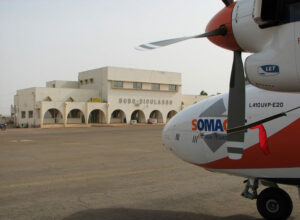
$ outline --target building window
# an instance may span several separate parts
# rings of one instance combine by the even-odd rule
[[[160,84],[152,84],[152,90],[160,90]]]
[[[33,118],[33,111],[28,111],[28,116],[29,118]]]
[[[85,83],[86,84],[88,84],[88,80],[86,78]]]
[[[52,87],[55,88],[55,84],[53,84]]]
[[[133,82],[133,88],[136,89],[142,89],[142,83],[140,82]]]
[[[80,84],[83,85],[83,80],[80,80]]]
[[[113,87],[116,88],[123,88],[123,82],[121,81],[113,81]]]
[[[24,111],[21,112],[21,117],[24,118],[26,118],[26,112]]]
[[[94,81],[94,79],[92,78],[90,78],[90,83],[93,83]]]
[[[169,91],[176,91],[177,90],[177,86],[175,85],[169,85]]]

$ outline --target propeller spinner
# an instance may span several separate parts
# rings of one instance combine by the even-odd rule
[[[227,138],[229,145],[227,146],[228,156],[232,159],[241,159],[243,151],[244,139],[244,130],[239,130],[234,132],[230,132],[233,128],[245,126],[245,82],[244,69],[241,54],[242,49],[238,45],[234,37],[232,29],[232,14],[235,4],[232,0],[222,0],[226,7],[214,16],[208,24],[206,28],[206,32],[202,34],[193,36],[177,38],[154,42],[140,45],[135,49],[142,50],[150,50],[166,46],[190,39],[201,38],[207,37],[211,42],[223,48],[233,51],[234,55],[233,64],[231,73],[229,94],[228,109],[228,132]]]

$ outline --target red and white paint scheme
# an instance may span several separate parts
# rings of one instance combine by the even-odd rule
[[[300,184],[300,144],[299,140],[300,122],[300,109],[298,109],[300,102],[300,95],[262,90],[249,85],[246,90],[246,119],[247,123],[251,123],[273,115],[295,109],[284,116],[273,120],[263,124],[267,137],[268,152],[264,151],[261,145],[259,129],[248,129],[245,133],[245,139],[242,158],[238,160],[231,160],[226,149],[226,129],[227,113],[228,93],[212,97],[194,105],[178,113],[168,122],[163,131],[163,143],[173,153],[185,161],[215,172],[219,172],[237,175],[249,178],[257,178],[270,180],[275,179],[279,182]]]
[[[199,166],[211,171],[240,176],[248,179],[243,195],[248,198],[253,199],[257,198],[257,189],[259,181],[263,181],[265,185],[273,186],[266,190],[281,190],[277,187],[277,183],[296,185],[300,185],[300,144],[299,140],[300,122],[300,95],[296,94],[277,92],[272,92],[264,90],[248,85],[246,88],[246,119],[247,124],[281,113],[286,112],[286,116],[281,117],[267,122],[262,125],[266,132],[265,135],[261,130],[261,128],[249,129],[245,132],[245,139],[243,151],[241,159],[237,160],[230,159],[227,149],[226,130],[228,102],[228,93],[212,97],[194,105],[180,112],[172,118],[164,128],[162,137],[164,146],[181,159],[192,164]],[[280,219],[276,210],[284,209],[278,200],[269,199],[269,203],[257,208],[260,209],[265,209],[271,213],[274,218],[266,217],[268,219]],[[258,206],[265,197],[260,198],[258,195]],[[291,204],[291,200],[287,199],[286,205]],[[249,188],[254,191],[249,193]],[[271,194],[276,196],[276,192]],[[291,209],[287,211],[291,214]],[[263,141],[264,136],[267,138]]]
[[[292,202],[288,194],[278,187],[277,183],[296,185],[300,190],[300,143],[298,139],[300,127],[300,26],[300,0],[242,0],[234,2],[233,0],[222,0],[226,7],[216,14],[207,25],[205,33],[193,36],[169,39],[140,45],[136,49],[143,50],[150,50],[166,46],[190,39],[199,38],[208,38],[212,43],[234,52],[234,56],[230,80],[229,93],[211,98],[178,113],[165,127],[163,133],[163,141],[166,147],[185,161],[215,172],[221,172],[241,176],[247,178],[246,185],[242,195],[247,198],[257,199],[257,209],[265,219],[286,219],[290,216],[293,207]],[[259,183],[270,186],[257,195],[257,190]],[[243,63],[241,53],[243,52],[253,53]],[[245,80],[258,88],[249,85],[245,86]]]

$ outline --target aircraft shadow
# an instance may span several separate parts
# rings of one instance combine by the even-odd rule
[[[146,210],[140,209],[118,208],[107,208],[105,209],[90,209],[83,211],[78,212],[64,218],[63,220],[81,220],[85,219],[94,220],[136,220],[259,220],[259,219],[244,215],[237,215],[224,217],[220,217],[202,214],[186,212],[167,211],[159,210]]]

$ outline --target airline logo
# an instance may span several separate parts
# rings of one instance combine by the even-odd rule
[[[262,76],[271,76],[278,75],[280,73],[280,69],[278,65],[262,65],[264,66],[260,66],[258,69],[258,74]]]
[[[219,99],[200,114],[198,119],[193,119],[192,122],[192,129],[193,131],[208,132],[225,132],[227,129],[227,115],[225,115],[226,110],[223,99]]]
[[[191,123],[193,131],[199,131],[199,135],[193,137],[192,141],[195,145],[200,137],[204,142],[205,142],[207,146],[212,152],[216,152],[222,146],[223,146],[227,139],[227,132],[226,134],[227,126],[227,119],[226,110],[223,99],[219,99],[202,112],[199,115],[198,119],[193,119]]]
[[[208,132],[225,132],[227,129],[227,124],[228,120],[224,118],[225,119],[219,119],[221,118],[216,119],[210,118],[201,118],[197,120],[197,119],[192,120],[192,129],[193,131]]]

